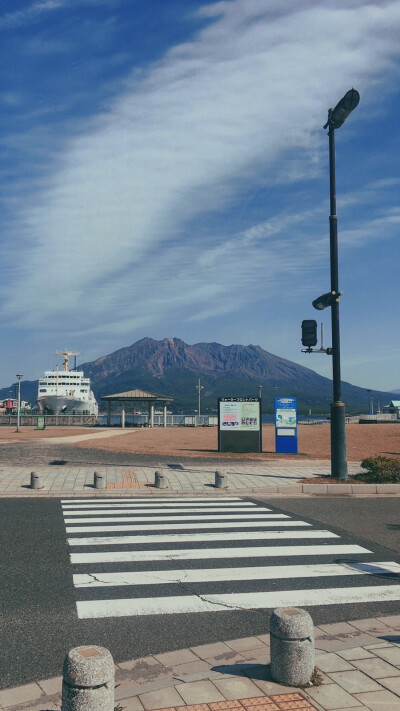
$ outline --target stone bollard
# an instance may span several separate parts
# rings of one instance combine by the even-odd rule
[[[167,476],[160,471],[156,471],[155,474],[155,487],[158,488],[168,488],[168,480]]]
[[[292,686],[307,685],[311,681],[314,671],[315,664],[314,631],[312,618],[305,610],[293,608],[285,609],[280,607],[272,613],[270,621],[271,669],[271,676],[275,681]]]
[[[40,476],[34,472],[31,472],[30,487],[32,489],[39,489],[43,488],[42,484],[41,483]]]
[[[81,646],[70,650],[65,659],[63,667],[62,700],[61,711],[114,711],[114,678],[115,674],[114,663],[111,653],[105,648],[96,645],[91,647],[87,646]]]
[[[217,470],[215,473],[215,487],[218,488],[227,488],[228,486],[228,482],[227,475],[224,471]]]
[[[106,487],[106,474],[100,473],[99,473],[95,471],[94,474],[94,488],[99,489],[105,489]]]

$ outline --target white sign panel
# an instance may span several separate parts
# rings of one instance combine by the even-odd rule
[[[220,429],[226,431],[234,431],[259,430],[260,426],[259,419],[259,402],[247,402],[229,401],[227,402],[220,402]]]

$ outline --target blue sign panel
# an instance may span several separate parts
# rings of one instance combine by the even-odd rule
[[[297,420],[297,402],[296,398],[275,398],[275,435],[276,453],[298,453]]]

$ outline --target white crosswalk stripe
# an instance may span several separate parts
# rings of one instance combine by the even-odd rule
[[[394,584],[400,573],[400,564],[393,561],[374,561],[372,551],[355,543],[342,542],[339,535],[331,531],[317,529],[310,523],[236,497],[209,499],[176,497],[167,499],[119,498],[61,500],[73,567],[73,582],[79,598],[76,603],[78,618],[93,618],[211,612],[235,610],[267,609],[283,605],[310,606],[400,600],[400,585]],[[306,584],[307,579],[314,579],[320,587],[311,590]],[[335,586],[324,587],[324,578],[335,578]],[[375,584],[361,585],[366,576]],[[358,556],[354,558],[337,560],[338,556]],[[273,581],[282,581],[279,591]],[[112,588],[111,595],[101,591]]]

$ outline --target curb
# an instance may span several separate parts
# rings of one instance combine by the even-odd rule
[[[249,488],[227,488],[223,490],[213,486],[211,491],[197,488],[192,490],[150,488],[145,490],[132,488],[113,490],[101,489],[86,491],[72,491],[62,490],[54,491],[33,490],[21,492],[9,492],[5,491],[0,493],[0,498],[60,497],[82,497],[86,498],[101,497],[138,496],[174,496],[178,495],[185,496],[223,496],[235,494],[241,495],[252,494],[268,494],[272,496],[394,496],[400,496],[400,484],[298,484],[283,486],[272,486]]]

